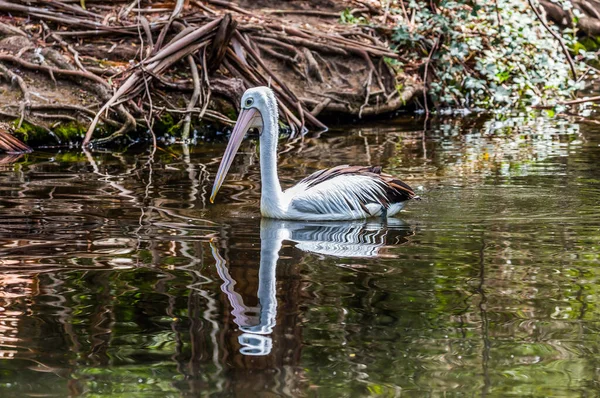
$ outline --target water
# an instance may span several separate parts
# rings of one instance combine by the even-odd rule
[[[386,222],[304,223],[261,220],[258,212],[260,183],[256,147],[251,143],[245,144],[215,205],[207,205],[207,196],[225,143],[208,143],[187,149],[172,147],[157,153],[151,163],[147,153],[130,150],[122,154],[39,151],[29,156],[0,158],[0,394],[18,396],[170,396],[191,395],[240,396],[597,396],[600,392],[600,212],[600,126],[563,119],[515,119],[503,123],[474,119],[440,121],[424,134],[419,125],[406,119],[354,130],[349,134],[334,132],[286,144],[280,159],[281,180],[286,186],[319,168],[343,164],[379,164],[417,188],[424,201],[410,204],[399,218]]]

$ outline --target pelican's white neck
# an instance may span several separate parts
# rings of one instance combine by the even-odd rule
[[[265,112],[261,112],[263,123],[263,129],[260,139],[260,157],[261,179],[262,188],[261,189],[261,213],[263,216],[276,218],[277,214],[282,211],[282,203],[283,193],[280,184],[277,171],[277,148],[279,133],[277,111],[275,107],[275,111],[269,109]],[[274,106],[277,106],[275,102]]]

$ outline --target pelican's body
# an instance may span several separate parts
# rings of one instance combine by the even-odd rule
[[[380,167],[340,166],[315,172],[284,192],[281,188],[277,173],[277,143],[279,135],[277,102],[271,89],[264,87],[257,87],[246,91],[242,99],[242,109],[217,174],[211,197],[212,202],[221,185],[237,151],[247,131],[254,127],[260,129],[261,209],[262,216],[276,219],[299,220],[344,220],[361,219],[378,216],[389,217],[400,211],[409,200],[418,198],[407,184],[386,174],[382,174]]]
[[[339,166],[331,169],[322,170],[312,174],[294,186],[280,193],[273,191],[267,192],[263,189],[261,200],[261,212],[264,217],[280,219],[321,221],[322,220],[344,220],[361,219],[380,216],[391,216],[399,212],[410,198],[414,196],[410,187],[380,172],[378,167]]]

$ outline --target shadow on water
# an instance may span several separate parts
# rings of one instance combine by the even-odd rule
[[[207,143],[194,147],[172,147],[150,159],[146,152],[109,153],[43,152],[0,159],[0,391],[1,395],[252,396],[419,396],[460,395],[503,396],[598,395],[600,278],[599,266],[600,141],[597,128],[559,118],[489,120],[451,119],[425,132],[404,120],[285,143],[280,154],[280,176],[284,187],[317,169],[344,163],[379,164],[417,188],[424,201],[407,206],[400,220],[335,223],[303,223],[259,219],[260,179],[254,143],[245,143],[214,206],[205,201],[225,143]]]

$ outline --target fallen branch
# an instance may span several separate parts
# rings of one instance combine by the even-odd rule
[[[38,71],[42,71],[50,74],[54,74],[60,76],[66,76],[79,77],[91,80],[97,83],[105,86],[110,88],[110,85],[103,79],[91,73],[83,71],[73,70],[69,70],[54,68],[48,66],[31,63],[12,55],[0,54],[0,61],[5,61],[17,64],[25,68]]]
[[[428,80],[428,69],[433,55],[437,49],[438,45],[439,45],[441,36],[438,36],[431,49],[425,62],[424,72],[423,79],[423,96],[425,111],[425,113],[428,117],[429,111],[427,98]]]
[[[561,37],[549,27],[544,19],[540,14],[536,6],[534,5],[532,0],[527,0],[531,8],[540,22],[544,27],[558,42],[568,62],[573,76],[573,80],[577,81],[578,79],[574,63],[572,58]]]
[[[13,154],[22,153],[29,153],[33,151],[32,148],[27,145],[20,140],[8,133],[0,130],[0,149],[3,149],[5,152]],[[0,116],[9,118],[14,120],[18,119],[18,116],[14,114],[0,111]],[[36,126],[38,125],[26,119],[24,121],[32,125]],[[50,131],[43,126],[37,126],[43,129]]]
[[[333,25],[326,30],[321,27],[291,22],[277,16],[290,14],[329,17],[339,16],[339,12],[327,10],[247,10],[238,4],[221,0],[195,1],[177,0],[142,9],[139,0],[94,1],[86,11],[73,0],[0,0],[0,10],[29,17],[32,23],[44,27],[38,33],[28,25],[27,34],[33,36],[29,44],[0,53],[0,62],[8,62],[23,68],[70,80],[103,101],[98,108],[70,108],[60,104],[44,110],[43,104],[31,103],[29,109],[41,118],[76,120],[81,115],[91,119],[82,144],[89,145],[100,119],[117,130],[113,135],[94,141],[100,143],[120,137],[140,126],[150,126],[164,111],[181,116],[182,139],[189,139],[193,116],[231,124],[230,119],[208,108],[225,100],[237,107],[243,91],[257,85],[270,85],[276,93],[282,117],[294,131],[301,131],[305,123],[319,129],[327,129],[315,116],[323,112],[339,112],[361,116],[396,109],[404,104],[414,90],[407,89],[396,95],[396,84],[405,81],[386,65],[384,58],[399,59],[398,55],[385,44],[386,39],[376,34],[378,27]],[[189,102],[173,99],[173,93],[163,95],[159,88],[190,92]],[[98,46],[92,36],[109,36],[114,45]],[[375,12],[365,3],[350,12]],[[116,111],[118,121],[109,118],[108,111]],[[187,66],[193,73],[179,73]],[[319,98],[325,93],[332,93],[328,99]],[[0,24],[0,32],[11,31]],[[25,118],[25,108],[21,108],[21,120]],[[126,65],[122,60],[138,60]],[[10,35],[26,37],[16,31]],[[304,87],[310,80],[311,87]]]
[[[340,12],[332,12],[316,10],[264,10],[262,11],[268,14],[297,15],[317,16],[322,17],[340,18],[341,14]],[[350,10],[350,14],[353,15],[359,13],[366,12],[370,11],[366,8],[359,8]]]
[[[200,96],[200,79],[197,66],[192,56],[188,54],[187,58],[189,66],[191,70],[193,83],[194,85],[194,90],[187,107],[187,112],[184,118],[183,128],[182,133],[181,139],[185,142],[189,139],[189,135],[191,122],[191,111],[195,106]]]
[[[31,105],[30,94],[26,84],[22,78],[0,63],[0,75],[3,75],[8,82],[12,83],[16,82],[23,95],[23,99],[20,103],[19,108],[20,112],[20,116],[17,125],[17,129],[20,128],[25,117],[25,113],[28,107]]]
[[[574,105],[591,102],[600,102],[600,96],[593,96],[595,97],[583,98],[574,100],[566,101],[559,102],[560,105]]]

